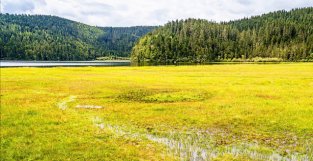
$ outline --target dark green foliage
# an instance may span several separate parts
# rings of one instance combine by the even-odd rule
[[[200,62],[221,61],[244,60],[248,60],[252,61],[256,58],[277,58],[275,60],[281,59],[287,61],[309,60],[312,56],[313,50],[313,7],[308,8],[296,9],[289,11],[280,11],[235,21],[226,22],[220,23],[210,22],[206,20],[194,19],[172,21],[148,34],[141,39],[133,49],[132,54],[132,60],[140,62],[145,61],[164,63],[187,62]]]
[[[102,35],[101,35],[98,40],[102,43],[101,44],[105,50],[110,52],[110,55],[112,55],[124,57],[129,57],[131,51],[137,40],[149,32],[156,28],[157,27],[150,26],[146,26],[144,27],[106,27],[100,28],[106,33]]]
[[[20,15],[0,14],[0,49],[1,59],[12,60],[93,60],[98,57],[113,56],[118,56],[125,57],[129,56],[132,47],[137,39],[145,34],[156,27],[139,27],[117,28],[103,28],[90,26],[80,23],[53,16],[48,16],[38,15],[34,16],[26,15]]]

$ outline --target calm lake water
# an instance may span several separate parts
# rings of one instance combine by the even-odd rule
[[[0,67],[67,67],[86,66],[130,66],[130,61],[127,60],[123,61],[125,60],[119,61],[121,60],[117,61],[0,61]]]
[[[282,63],[280,62],[211,62],[199,64],[200,63],[179,63],[175,64],[167,63],[168,64],[160,63],[162,64],[154,63],[150,63],[146,62],[141,64],[132,63],[128,60],[122,60],[102,61],[10,61],[4,60],[6,61],[0,61],[0,67],[2,68],[17,67],[72,67],[93,66],[143,66],[162,66],[173,65],[177,66],[186,65],[214,65],[235,64],[273,64]]]

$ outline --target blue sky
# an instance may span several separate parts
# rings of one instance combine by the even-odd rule
[[[232,0],[2,0],[2,13],[14,13],[55,15],[91,25],[102,26],[126,26],[149,25],[161,25],[171,20],[191,18],[201,18],[216,21],[225,21],[237,19],[283,9],[288,10],[301,7],[313,7],[313,0]]]

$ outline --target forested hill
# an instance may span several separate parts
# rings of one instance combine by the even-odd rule
[[[114,55],[122,57],[130,57],[130,54],[133,47],[138,39],[155,29],[157,27],[151,26],[141,26],[137,27],[107,27],[99,28],[104,31],[104,34],[99,37],[98,40],[100,41],[100,45],[108,52]]]
[[[142,36],[154,29],[156,27],[142,27],[108,28],[94,27],[55,16],[33,15],[20,15],[0,14],[0,49],[1,59],[8,60],[93,60],[99,57],[110,56],[129,57],[132,48],[135,42]]]
[[[220,23],[210,22],[206,20],[192,19],[178,21],[172,21],[141,38],[133,49],[132,54],[132,59],[136,61],[147,61],[167,63],[180,62],[198,62],[221,61],[250,61],[262,59],[267,60],[302,61],[313,60],[313,7],[308,8],[296,9],[289,11],[279,11],[240,20]]]

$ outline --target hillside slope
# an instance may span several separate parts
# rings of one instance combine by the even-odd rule
[[[308,8],[296,9],[289,11],[279,11],[240,20],[220,23],[210,22],[206,20],[192,19],[170,22],[145,36],[137,43],[132,52],[132,60],[141,62],[146,61],[167,63],[178,62],[199,62],[222,61],[247,60],[266,58],[276,58],[275,60],[295,61],[313,59],[313,7]]]
[[[10,60],[93,60],[98,57],[107,56],[129,56],[132,47],[139,37],[140,37],[154,29],[156,27],[140,27],[118,28],[103,28],[91,26],[54,16],[34,15],[20,15],[0,14],[0,49],[1,59]]]

